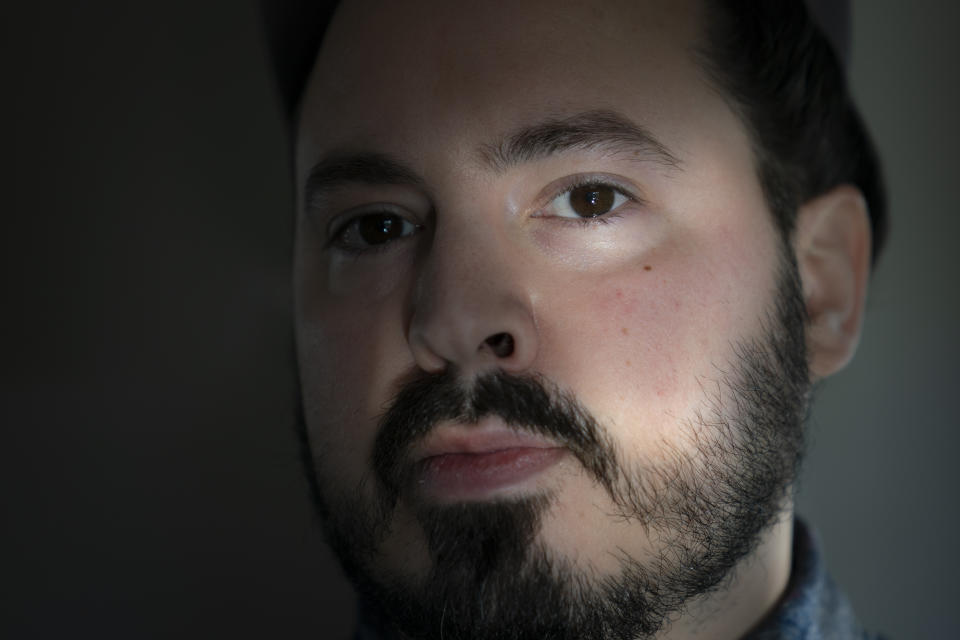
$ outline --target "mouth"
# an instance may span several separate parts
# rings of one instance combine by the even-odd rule
[[[537,484],[539,477],[563,459],[568,453],[567,449],[556,442],[531,433],[515,431],[496,419],[485,419],[476,425],[445,425],[435,430],[415,452],[414,459],[413,491],[428,501],[440,502],[477,501],[524,492]]]

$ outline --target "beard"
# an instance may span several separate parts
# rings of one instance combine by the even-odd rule
[[[734,344],[731,358],[704,390],[700,408],[677,429],[692,447],[671,447],[664,463],[625,461],[614,441],[574,394],[537,375],[514,376],[497,371],[478,376],[468,385],[449,370],[439,374],[409,373],[380,421],[372,455],[373,487],[361,486],[352,492],[320,486],[303,423],[300,428],[307,474],[327,538],[359,592],[370,622],[383,636],[449,640],[488,639],[628,639],[652,637],[695,598],[721,588],[736,566],[755,549],[765,531],[778,519],[796,478],[804,447],[803,428],[810,390],[804,335],[806,314],[795,263],[785,256],[773,305],[761,320],[760,336]],[[636,521],[659,550],[642,561],[620,550],[618,570],[609,576],[584,571],[537,539],[541,524],[559,495],[548,491],[517,498],[443,505],[407,499],[414,472],[411,450],[441,421],[471,424],[485,416],[497,416],[512,428],[544,435],[565,446],[616,505],[613,517]],[[399,501],[405,501],[423,535],[430,566],[423,575],[393,575],[377,565],[382,546],[394,522]]]

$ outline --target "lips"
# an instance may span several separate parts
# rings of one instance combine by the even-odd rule
[[[560,461],[567,453],[566,449],[554,441],[533,434],[515,431],[496,420],[485,420],[477,425],[444,425],[435,430],[415,452],[414,491],[425,499],[444,502],[478,500],[518,492],[536,482],[535,478]]]

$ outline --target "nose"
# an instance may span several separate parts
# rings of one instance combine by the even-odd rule
[[[538,351],[538,334],[530,294],[525,285],[528,279],[522,261],[511,255],[508,247],[494,239],[487,239],[485,248],[475,237],[458,239],[449,236],[436,238],[421,268],[413,298],[408,340],[416,364],[425,371],[435,373],[451,367],[462,378],[470,378],[485,370],[500,369],[512,373],[521,373],[531,366]]]

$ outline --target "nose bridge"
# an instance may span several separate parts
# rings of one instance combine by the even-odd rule
[[[517,372],[529,367],[537,351],[537,337],[530,293],[527,287],[528,277],[521,252],[509,242],[496,222],[489,219],[460,217],[438,224],[428,252],[421,264],[413,296],[408,338],[415,360],[425,370],[438,371],[451,366],[465,376],[494,367]]]

